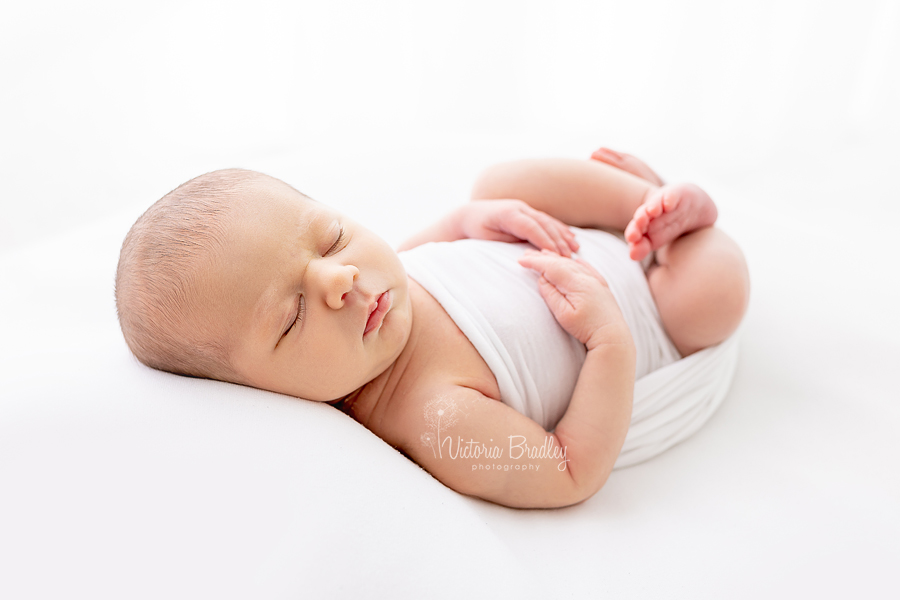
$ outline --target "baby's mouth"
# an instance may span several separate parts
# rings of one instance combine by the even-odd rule
[[[371,310],[367,319],[363,336],[367,335],[371,331],[380,328],[386,314],[391,307],[393,301],[389,290],[379,296],[374,306]]]

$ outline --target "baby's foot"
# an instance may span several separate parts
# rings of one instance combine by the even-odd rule
[[[617,152],[604,147],[597,150],[592,154],[591,158],[632,174],[638,177],[648,181],[658,186],[664,185],[662,179],[647,165],[639,159],[631,155]]]
[[[625,229],[625,238],[629,245],[629,253],[632,260],[641,260],[652,251],[665,245],[684,234],[712,224],[717,220],[717,209],[712,199],[700,188],[692,184],[673,184],[664,186],[650,193],[645,201],[636,211],[631,221]]]

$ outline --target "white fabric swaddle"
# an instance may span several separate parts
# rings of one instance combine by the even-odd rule
[[[462,239],[456,242],[429,243],[399,254],[407,272],[438,301],[484,359],[495,376],[504,403],[552,431],[566,411],[586,354],[584,346],[560,327],[538,291],[536,273],[519,265],[516,260],[531,245]],[[655,456],[694,433],[711,416],[726,394],[734,374],[737,356],[737,336],[682,359],[664,330],[641,265],[629,259],[627,245],[618,237],[604,231],[571,227],[580,245],[578,254],[605,277],[631,331],[636,347],[636,378],[632,422],[615,467],[629,466]]]

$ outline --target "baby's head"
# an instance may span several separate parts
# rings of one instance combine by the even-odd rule
[[[230,169],[199,176],[164,196],[140,217],[124,240],[116,276],[116,305],[124,337],[135,356],[146,365],[169,372],[229,381],[318,401],[331,401],[351,393],[383,372],[398,357],[410,334],[411,310],[406,274],[398,257],[386,242],[349,218],[309,198],[279,180],[251,171]]]

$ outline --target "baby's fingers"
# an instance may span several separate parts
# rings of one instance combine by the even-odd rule
[[[538,280],[539,290],[544,300],[547,305],[555,315],[559,315],[562,310],[573,308],[567,297],[544,277],[542,275]]]
[[[572,259],[562,257],[549,251],[544,250],[539,253],[534,251],[526,251],[519,259],[519,264],[538,272],[551,284],[564,294],[567,293],[568,284],[571,280],[573,275],[572,270],[573,263]]]
[[[560,240],[558,234],[555,238],[550,230],[549,232],[534,215],[523,211],[516,214],[514,218],[508,222],[509,232],[521,239],[526,240],[539,249],[558,253],[562,253],[566,251],[567,245]]]
[[[608,283],[602,275],[590,264],[579,257],[573,257],[573,260],[577,263],[582,266],[583,270],[594,277],[600,281],[603,285],[608,287]]]
[[[572,252],[576,252],[579,246],[575,239],[575,235],[566,224],[544,212],[533,208],[527,207],[525,212],[555,241],[557,252],[564,256],[571,256]]]

